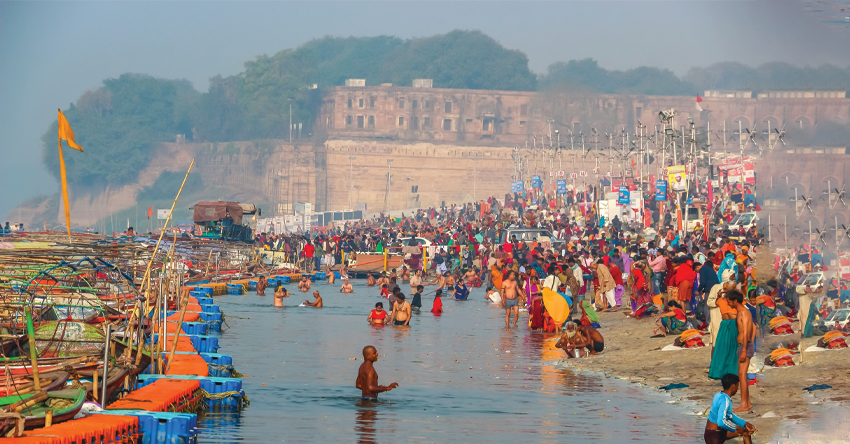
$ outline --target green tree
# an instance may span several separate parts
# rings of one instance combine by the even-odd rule
[[[158,142],[174,140],[176,134],[186,134],[190,139],[192,127],[188,111],[193,108],[198,94],[187,81],[157,79],[147,75],[125,74],[116,79],[106,79],[102,88],[82,95],[76,107],[73,103],[64,113],[73,127],[77,143],[84,147],[85,153],[66,151],[65,159],[69,182],[88,185],[97,184],[123,184],[135,181],[140,171],[148,165],[153,145]],[[57,142],[57,123],[53,122],[43,137],[43,160],[50,172],[59,178]]]

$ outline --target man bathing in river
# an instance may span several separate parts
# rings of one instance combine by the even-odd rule
[[[515,278],[517,273],[512,270],[508,272],[507,279],[503,281],[501,289],[501,294],[503,298],[503,307],[505,308],[506,312],[505,316],[506,328],[510,328],[510,315],[513,311],[514,317],[513,327],[516,328],[518,319],[518,309],[519,305],[518,296],[518,287]]]
[[[259,295],[264,296],[264,292],[266,288],[268,288],[269,285],[266,277],[265,276],[261,276],[258,281],[257,283],[256,290],[256,294]]]
[[[399,293],[395,295],[397,300],[393,303],[391,319],[391,324],[395,326],[409,326],[411,315],[411,305],[405,301],[405,294]]]
[[[352,293],[353,291],[353,287],[351,283],[350,283],[348,279],[344,279],[344,282],[340,289],[340,292],[345,293]]]
[[[566,324],[565,333],[555,346],[561,348],[565,351],[568,358],[578,357],[576,351],[580,352],[582,348],[586,348],[590,355],[595,355],[604,350],[604,339],[600,333],[595,329],[589,326],[580,326],[571,321]]]
[[[302,278],[298,285],[298,289],[302,292],[307,292],[310,290],[311,286],[311,282],[308,278],[307,276],[302,276]]]
[[[283,307],[283,299],[290,296],[286,288],[284,288],[281,284],[277,284],[274,295],[274,307]]]
[[[374,346],[365,346],[362,352],[365,362],[360,366],[356,383],[356,388],[361,389],[361,400],[368,401],[376,401],[378,393],[389,391],[399,386],[395,382],[387,386],[378,385],[378,376],[373,365],[378,359],[378,352]]]
[[[322,308],[323,306],[323,302],[321,297],[319,293],[319,291],[315,291],[314,290],[313,295],[316,300],[313,302],[308,301],[310,300],[305,300],[303,304],[306,306],[309,306],[317,308]]]

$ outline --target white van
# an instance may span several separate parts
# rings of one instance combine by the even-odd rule
[[[807,286],[811,288],[812,290],[817,291],[822,288],[825,282],[824,279],[824,272],[811,272],[813,273],[808,273],[801,278],[795,289],[798,294],[804,294]]]
[[[736,215],[728,225],[729,229],[734,232],[739,231],[742,227],[745,231],[758,224],[759,218],[756,212],[744,212]]]

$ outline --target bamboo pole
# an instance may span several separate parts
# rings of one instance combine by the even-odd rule
[[[27,329],[30,353],[33,380],[35,391],[41,391],[41,386],[39,377],[37,357],[39,356],[36,347],[36,343],[34,331],[31,307],[27,306],[25,309]]]
[[[163,237],[165,231],[162,231],[155,246],[154,250],[148,263],[146,269],[142,284],[145,294],[144,300],[147,301],[150,295],[150,287],[149,283],[152,264],[155,258]],[[166,225],[170,221],[174,209],[187,180],[195,161],[194,159],[193,159],[181,184],[181,186],[174,200],[166,221]],[[139,366],[141,359],[141,345],[139,351],[138,351],[135,364]]]
[[[177,326],[174,337],[169,354],[168,361],[168,367],[170,367],[178,342],[179,338],[182,328],[181,328],[188,305],[189,299],[188,291],[185,295],[181,295],[181,306]]]

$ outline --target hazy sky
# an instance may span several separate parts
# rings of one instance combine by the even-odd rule
[[[850,65],[850,31],[830,29],[806,10],[801,0],[705,1],[629,1],[463,2],[410,1],[280,2],[22,2],[0,1],[0,218],[19,202],[36,195],[56,193],[58,185],[41,164],[41,136],[56,117],[56,108],[66,108],[87,90],[99,87],[103,79],[130,72],[190,80],[198,90],[205,92],[210,76],[240,73],[244,62],[260,54],[271,54],[323,35],[344,36],[394,35],[406,38],[435,35],[457,29],[480,29],[506,46],[527,53],[532,70],[542,73],[551,62],[592,57],[607,69],[625,69],[642,65],[659,66],[683,75],[689,67],[731,60],[755,65],[769,61],[783,61],[801,65]]]

